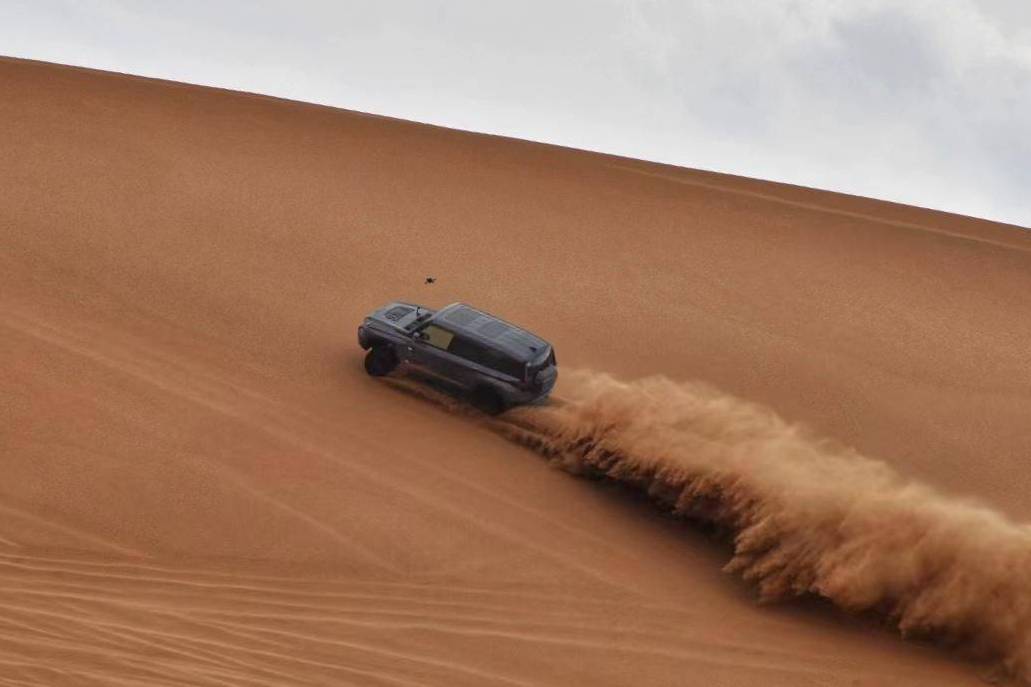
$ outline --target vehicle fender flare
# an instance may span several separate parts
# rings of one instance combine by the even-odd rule
[[[364,350],[368,350],[375,346],[389,346],[396,349],[398,343],[382,333],[364,325],[359,331],[358,339],[360,347]]]

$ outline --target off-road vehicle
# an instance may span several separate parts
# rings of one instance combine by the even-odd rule
[[[497,414],[514,405],[530,403],[544,399],[551,391],[557,379],[556,359],[552,346],[532,333],[463,303],[454,303],[436,311],[416,304],[393,302],[367,316],[358,329],[358,343],[366,350],[365,369],[371,376],[384,376],[399,368],[412,370],[465,395],[475,407],[490,414]]]

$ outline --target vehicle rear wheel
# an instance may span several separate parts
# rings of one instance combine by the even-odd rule
[[[364,364],[366,372],[371,376],[378,377],[387,375],[397,367],[398,363],[398,359],[396,354],[389,346],[381,345],[377,345],[372,347],[365,356]]]
[[[469,398],[471,405],[487,415],[495,416],[503,412],[507,409],[504,400],[499,393],[492,388],[487,386],[481,386],[474,388]]]

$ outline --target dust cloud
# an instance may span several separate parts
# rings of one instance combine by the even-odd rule
[[[543,406],[517,408],[496,419],[485,420],[495,432],[533,448],[570,473],[611,479],[645,491],[659,506],[685,517],[717,526],[731,535],[735,552],[725,569],[755,585],[760,601],[769,602],[810,594],[826,598],[844,610],[877,614],[897,626],[903,636],[925,636],[977,657],[999,660],[1013,675],[1031,681],[1031,529],[976,503],[946,496],[929,487],[904,478],[889,466],[789,423],[770,410],[699,383],[681,383],[659,376],[626,382],[603,373],[563,369],[560,397]],[[444,401],[453,412],[462,406]]]

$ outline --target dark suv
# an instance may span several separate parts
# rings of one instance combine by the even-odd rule
[[[490,414],[497,414],[514,405],[534,402],[546,398],[557,380],[556,358],[551,345],[533,334],[491,315],[461,303],[454,303],[436,311],[414,304],[394,302],[374,312],[358,327],[358,340],[361,347],[368,350],[365,360],[365,370],[372,376],[387,375],[400,365],[414,369],[466,394],[474,406]]]

